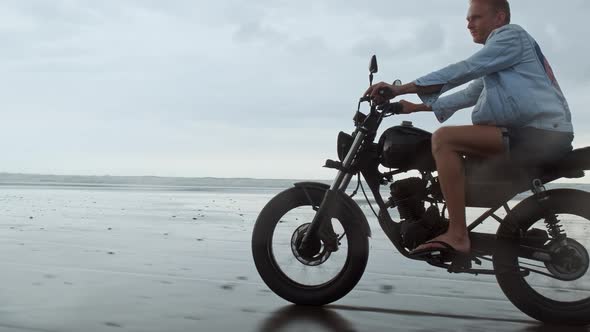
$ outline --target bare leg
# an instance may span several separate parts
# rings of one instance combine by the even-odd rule
[[[436,162],[438,175],[443,195],[447,204],[450,222],[448,231],[432,240],[446,242],[459,252],[470,252],[470,242],[466,226],[465,207],[465,179],[462,156],[463,154],[481,157],[490,157],[502,153],[504,149],[503,144],[501,130],[493,126],[456,126],[454,127],[442,127],[433,134],[432,141],[432,152]],[[424,244],[415,249],[442,248],[441,244]]]

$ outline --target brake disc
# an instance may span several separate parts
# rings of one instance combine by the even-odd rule
[[[321,240],[317,239],[309,239],[310,242],[305,249],[300,249],[300,245],[310,224],[309,222],[298,227],[294,232],[291,238],[291,250],[296,259],[303,264],[309,266],[318,266],[325,262],[330,256],[331,252],[326,250],[323,246]]]
[[[583,276],[587,271],[589,267],[589,257],[588,252],[584,246],[575,240],[568,238],[562,241],[557,241],[550,243],[547,249],[551,252],[552,259],[550,262],[546,262],[545,265],[549,272],[559,279],[566,281],[573,281]]]

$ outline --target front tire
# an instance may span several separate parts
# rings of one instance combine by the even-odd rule
[[[274,254],[281,249],[273,239],[281,234],[277,230],[277,225],[291,223],[300,230],[305,223],[310,223],[314,213],[313,208],[321,205],[325,190],[320,188],[310,187],[305,188],[293,187],[280,193],[268,202],[259,215],[255,224],[252,237],[252,249],[255,265],[262,279],[271,290],[284,299],[295,304],[304,305],[323,305],[336,301],[344,296],[354,288],[364,273],[368,258],[369,245],[367,235],[355,221],[353,215],[345,208],[338,209],[337,215],[332,218],[334,228],[345,234],[343,238],[348,245],[329,255],[326,261],[314,266],[305,264],[298,259],[291,259],[292,263],[305,271],[326,273],[322,269],[323,265],[335,259],[334,255],[342,255],[342,268],[338,267],[334,276],[317,283],[304,283],[295,279],[278,261]],[[307,211],[306,217],[289,218],[287,221],[285,216],[296,209]],[[283,247],[289,244],[279,244]]]

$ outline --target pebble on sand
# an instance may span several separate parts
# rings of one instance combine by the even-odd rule
[[[394,289],[395,288],[391,285],[385,285],[385,284],[380,286],[380,292],[386,294],[391,293]]]

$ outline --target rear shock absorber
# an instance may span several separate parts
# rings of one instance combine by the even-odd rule
[[[533,187],[532,190],[540,205],[544,210],[545,218],[545,224],[549,235],[554,239],[558,240],[562,240],[566,238],[566,234],[563,230],[559,220],[554,212],[550,208],[546,207],[544,203],[547,201],[548,197],[545,187],[540,179],[534,179],[532,183]]]

